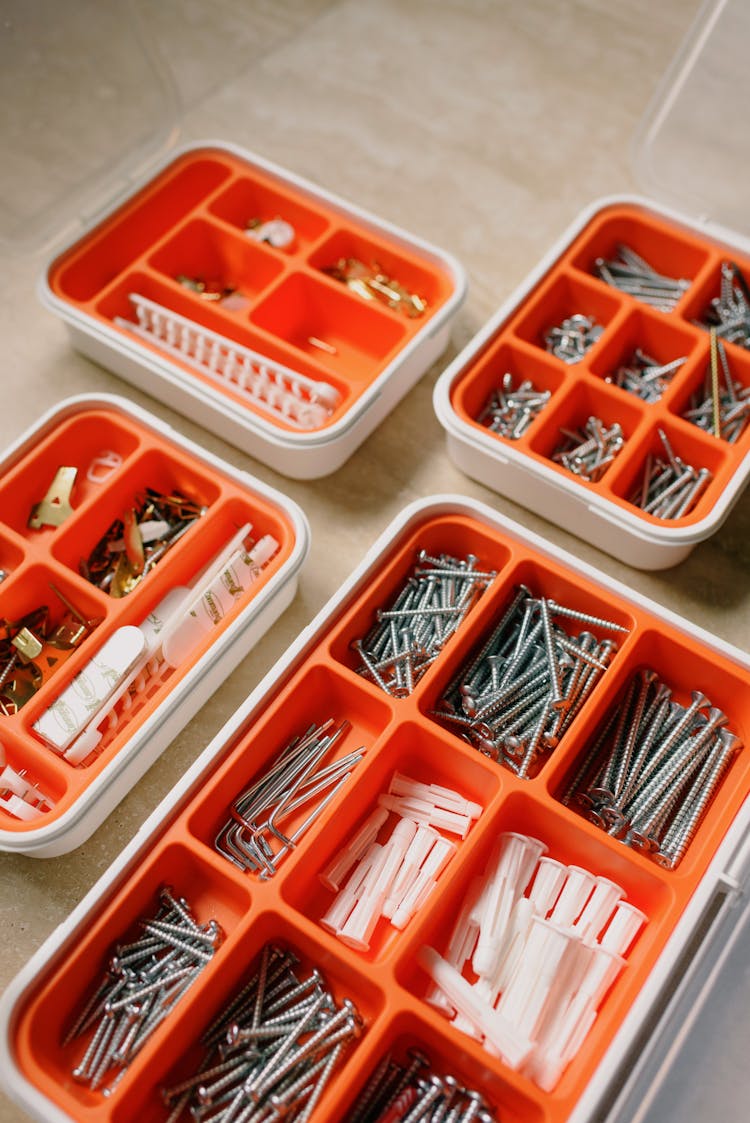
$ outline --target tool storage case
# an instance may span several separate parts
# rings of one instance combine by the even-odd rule
[[[636,170],[652,197],[621,196],[597,201],[582,213],[540,263],[438,379],[433,406],[446,433],[449,456],[467,474],[639,569],[660,569],[674,565],[722,525],[745,486],[750,470],[750,424],[731,443],[707,397],[707,424],[697,425],[696,399],[704,399],[712,365],[709,327],[714,299],[724,292],[723,263],[738,267],[744,277],[750,277],[750,255],[737,191],[744,155],[728,132],[721,107],[741,97],[745,71],[736,51],[750,36],[750,21],[742,4],[707,3],[654,98],[636,146]],[[647,502],[648,476],[660,459],[687,470],[697,489],[691,503],[660,512]],[[561,454],[571,433],[593,445],[619,425],[615,453],[589,474]],[[720,362],[715,398],[749,396],[750,363],[746,344],[725,343],[733,387],[728,389]],[[534,410],[521,417],[523,400],[504,432],[492,431],[491,393],[502,393],[504,375],[512,377],[505,389],[537,396]],[[545,339],[576,316],[584,317],[594,330],[578,354],[549,352]],[[638,284],[639,261],[620,262],[623,245],[645,261],[650,282]],[[667,277],[679,283],[672,302],[662,304],[657,293]],[[642,394],[626,383],[634,365],[647,372]],[[613,260],[625,269],[618,288],[605,278]],[[658,393],[653,392],[653,378],[664,378]]]
[[[446,348],[452,319],[465,296],[465,275],[457,262],[437,249],[240,147],[212,142],[190,146],[174,156],[119,206],[54,258],[40,284],[41,300],[65,321],[75,347],[126,379],[287,476],[313,479],[336,471]]]
[[[318,1123],[349,1120],[368,1080],[386,1053],[416,1046],[482,1095],[502,1121],[632,1120],[643,1076],[663,1040],[657,1025],[667,993],[698,990],[718,957],[715,945],[741,917],[732,905],[745,885],[750,783],[750,658],[472,500],[440,495],[407,507],[376,543],[351,578],[266,677],[94,888],[21,972],[2,1000],[2,1077],[11,1095],[38,1120],[165,1120],[169,1114],[158,1089],[182,1080],[195,1066],[194,1043],[246,980],[249,967],[268,941],[290,948],[305,965],[320,965],[337,1003],[351,998],[363,1025],[310,1117]],[[547,847],[547,857],[617,883],[631,908],[646,918],[579,1049],[552,1089],[545,1091],[524,1071],[516,1071],[435,1008],[421,950],[428,945],[443,954],[468,888],[487,863],[499,837],[508,831],[533,836]],[[675,869],[665,868],[589,819],[565,794],[634,675],[653,669],[683,709],[700,690],[726,715],[731,733],[740,743]],[[605,670],[560,738],[549,742],[531,774],[497,761],[468,744],[440,701],[497,630],[520,586],[552,605],[583,614],[597,643],[616,632]],[[401,931],[380,920],[365,950],[344,943],[322,923],[336,895],[322,877],[369,815],[395,770],[428,785],[457,790],[481,809],[418,912]],[[88,1039],[60,1044],[119,940],[135,932],[165,883],[191,901],[200,925],[216,919],[226,938],[168,1020],[156,1030],[107,1096],[71,1078]],[[358,748],[363,754],[345,782],[269,877],[241,868],[213,846],[234,799],[263,773],[294,734],[328,718],[348,722],[334,753],[340,758]],[[449,568],[458,558],[486,578],[455,629],[416,678],[397,687],[363,672],[362,655],[378,619],[416,572],[437,557]],[[297,831],[307,809],[299,809],[284,829]]]
[[[309,526],[297,505],[277,491],[196,446],[149,413],[115,396],[81,396],[61,402],[3,453],[0,470],[0,604],[7,652],[0,695],[0,743],[3,752],[0,809],[0,849],[44,857],[64,853],[84,842],[290,602],[309,546]],[[146,497],[190,507],[190,516],[170,526],[157,511],[139,525],[148,561],[137,576],[129,567],[122,524]],[[106,582],[86,568],[104,539]],[[26,648],[9,643],[27,619]],[[108,585],[114,561],[121,567]],[[169,657],[167,635],[175,647]]]

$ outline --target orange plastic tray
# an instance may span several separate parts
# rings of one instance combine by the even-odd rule
[[[474,451],[472,474],[503,491],[502,472],[493,461],[492,447],[510,451],[528,469],[527,484],[515,479],[511,497],[532,506],[545,503],[543,493],[551,492],[545,513],[555,520],[554,479],[559,488],[578,498],[581,514],[579,533],[616,555],[631,531],[623,516],[641,523],[640,540],[656,543],[653,563],[661,567],[678,561],[678,542],[706,537],[747,478],[750,425],[733,445],[683,418],[692,394],[702,388],[709,363],[709,330],[702,322],[713,298],[719,295],[721,262],[732,260],[750,278],[750,259],[645,206],[622,202],[601,206],[536,275],[540,279],[509,302],[509,311],[498,313],[494,329],[458,357],[435,394],[446,394],[443,422],[454,437]],[[714,477],[693,508],[679,519],[659,519],[631,501],[641,482],[649,453],[665,458],[658,430],[664,430],[676,455],[696,469],[707,468]],[[657,310],[603,282],[596,274],[595,260],[616,257],[618,244],[625,244],[644,257],[657,272],[691,282],[671,313]],[[560,428],[577,429],[593,414],[608,426],[619,421],[626,443],[598,482],[585,481],[551,459],[563,439]],[[505,371],[513,373],[515,384],[527,378],[552,396],[519,439],[513,440],[490,431],[478,418],[491,392],[499,386]],[[630,360],[637,347],[662,364],[681,357],[686,359],[659,400],[651,403],[605,380]],[[567,364],[545,350],[545,332],[576,312],[593,317],[604,330],[579,362]],[[750,353],[736,344],[725,344],[734,381],[750,387]],[[606,520],[589,516],[588,506],[606,513]],[[628,547],[637,566],[638,547]]]
[[[180,155],[132,198],[53,262],[46,277],[52,293],[73,309],[112,328],[115,317],[136,320],[128,294],[136,292],[209,329],[311,378],[327,381],[339,391],[341,400],[323,427],[333,425],[455,294],[456,280],[429,255],[358,218],[356,209],[340,210],[321,193],[318,197],[289,179],[285,181],[225,149],[202,148]],[[428,302],[424,314],[411,319],[378,301],[365,301],[322,270],[349,256],[372,264]],[[271,220],[279,216],[294,226],[297,240],[288,248],[278,248],[250,239],[244,229],[250,219]],[[205,300],[176,281],[179,274],[235,287],[246,301],[239,311]],[[231,389],[231,383],[216,381],[178,359],[169,359],[194,379],[268,421],[269,417]],[[299,432],[274,417],[269,422],[284,432]],[[160,353],[157,346],[143,341],[146,356]],[[312,336],[332,348],[326,351],[309,342]]]
[[[19,1074],[70,1117],[80,1121],[164,1120],[158,1087],[191,1071],[200,1030],[227,1002],[265,941],[280,941],[322,968],[338,1000],[351,996],[366,1021],[365,1031],[334,1078],[314,1114],[315,1123],[342,1123],[383,1053],[418,1043],[438,1063],[484,1093],[505,1123],[561,1123],[569,1117],[640,992],[750,790],[750,670],[744,662],[693,637],[688,624],[662,617],[656,605],[630,600],[626,591],[569,558],[555,561],[538,542],[530,546],[520,529],[469,500],[419,503],[320,618],[316,628],[270,675],[243,712],[219,737],[182,798],[158,813],[155,836],[130,853],[125,870],[103,887],[22,993],[13,1013],[12,1048]],[[483,867],[500,830],[526,832],[546,842],[551,856],[614,879],[649,920],[627,956],[627,965],[604,1000],[594,1026],[553,1093],[546,1094],[454,1028],[424,1002],[431,984],[415,959],[424,943],[443,950],[467,885]],[[635,669],[652,666],[683,703],[699,688],[729,715],[731,727],[744,741],[681,865],[670,873],[609,837],[559,800],[592,735]],[[428,715],[446,684],[496,622],[518,581],[571,606],[609,617],[630,628],[615,657],[578,716],[535,778],[525,781],[486,759]],[[380,926],[368,954],[351,950],[327,933],[318,922],[334,898],[317,877],[369,811],[395,768],[421,780],[456,787],[485,809],[441,876],[437,891],[403,932]],[[81,1051],[81,1042],[61,1048],[61,1034],[93,983],[111,947],[148,908],[165,880],[194,902],[201,924],[214,916],[226,927],[227,940],[167,1024],[161,1026],[109,1100],[74,1083],[69,1074]],[[366,745],[365,759],[273,879],[265,881],[236,868],[211,848],[229,804],[297,730],[331,716],[349,719],[352,728],[337,748],[338,755]],[[419,548],[461,556],[470,552],[498,575],[408,698],[391,698],[356,673],[351,641],[363,635],[412,569]]]
[[[200,459],[194,446],[164,434],[164,426],[149,425],[147,415],[111,398],[66,404],[1,466],[0,484],[0,565],[10,573],[0,585],[0,617],[14,620],[43,603],[50,607],[52,623],[57,623],[65,611],[49,586],[52,581],[84,616],[102,620],[47,676],[35,695],[16,714],[0,715],[0,739],[12,769],[21,770],[55,801],[55,807],[31,822],[20,821],[0,806],[0,830],[35,836],[71,811],[179,685],[189,679],[199,661],[268,585],[276,584],[300,544],[290,502],[288,511],[263,489],[256,491],[213,458]],[[80,766],[73,766],[41,741],[31,727],[115,630],[125,624],[140,624],[173,586],[190,584],[244,523],[252,523],[252,537],[272,534],[281,547],[253,584],[178,669],[163,664],[112,729],[106,730],[95,754]],[[117,600],[79,574],[79,563],[145,486],[167,494],[176,490],[207,508],[129,595]],[[73,513],[58,527],[28,528],[32,505],[42,499],[60,465],[74,466],[79,470],[72,494]],[[89,465],[103,448],[119,455],[122,463],[101,483],[86,478]]]

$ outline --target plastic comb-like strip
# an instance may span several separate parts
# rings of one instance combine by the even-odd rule
[[[313,429],[324,425],[342,398],[339,391],[327,382],[314,380],[283,366],[136,293],[129,295],[138,322],[120,317],[114,319],[116,325],[157,346],[167,354],[178,359],[219,384],[231,387],[232,391],[267,415],[299,429]]]

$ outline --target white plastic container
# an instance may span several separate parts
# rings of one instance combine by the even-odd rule
[[[719,961],[719,949],[744,914],[733,906],[748,883],[750,808],[750,658],[473,500],[438,495],[407,507],[375,544],[356,571],[254,691],[94,888],[15,979],[1,1001],[0,1076],[10,1095],[36,1119],[48,1121],[166,1117],[158,1087],[182,1079],[193,1042],[243,983],[262,944],[279,940],[300,955],[304,967],[320,964],[338,1001],[350,996],[364,1020],[363,1033],[337,1070],[310,1122],[343,1123],[382,1056],[415,1045],[486,1097],[497,1118],[550,1123],[632,1120],[665,1039],[659,1028],[666,997],[699,991]],[[444,947],[463,895],[505,829],[531,833],[547,845],[549,856],[613,879],[648,917],[582,1046],[553,1091],[545,1092],[449,1023],[425,1001],[430,985],[416,958],[422,946]],[[683,705],[693,689],[705,689],[743,742],[677,870],[664,870],[561,803],[561,793],[635,670],[652,666]],[[616,621],[621,628],[611,664],[571,726],[532,778],[524,780],[475,751],[433,714],[438,697],[497,623],[520,581],[535,593]],[[368,814],[394,767],[414,777],[459,790],[483,811],[440,877],[436,890],[404,931],[380,927],[366,952],[345,947],[319,923],[334,895],[317,878]],[[209,967],[106,1098],[68,1078],[87,1040],[61,1047],[59,1039],[98,976],[111,948],[147,909],[164,881],[195,902],[200,923],[217,916],[227,936]],[[234,867],[212,844],[234,797],[253,782],[295,732],[327,717],[351,721],[339,753],[364,745],[366,752],[348,780],[271,879],[264,880]],[[474,558],[477,567],[497,574],[413,690],[405,697],[390,696],[356,673],[358,658],[353,648],[413,570],[420,552]]]
[[[710,362],[709,328],[697,325],[720,288],[722,262],[737,262],[745,277],[750,279],[750,244],[745,234],[746,222],[740,187],[744,157],[733,130],[748,83],[736,51],[750,40],[750,20],[746,6],[719,1],[706,5],[655,97],[638,139],[636,171],[653,198],[626,196],[601,199],[584,210],[535,269],[442,374],[434,390],[434,410],[446,431],[448,452],[459,469],[635,567],[658,570],[677,564],[724,523],[750,475],[750,424],[733,444],[685,418],[693,393],[701,397]],[[664,431],[676,456],[697,472],[710,473],[709,483],[683,515],[661,517],[643,510],[643,475],[657,458],[667,459],[659,432]],[[672,311],[660,311],[604,282],[597,274],[597,260],[611,261],[623,242],[645,259],[658,273],[690,282]],[[566,442],[562,430],[583,430],[592,416],[606,428],[619,422],[625,443],[602,475],[586,480],[552,458]],[[516,387],[526,378],[550,398],[519,437],[495,435],[480,418],[490,394],[508,371]],[[632,364],[637,348],[661,365],[685,358],[658,401],[647,401],[614,383],[619,369]],[[579,362],[566,362],[545,350],[545,333],[576,313],[591,317],[604,331]],[[727,353],[733,379],[745,390],[750,384],[750,365],[746,349],[728,342]]]
[[[29,671],[37,688],[27,697],[4,690],[14,679],[20,660],[4,675],[0,695],[7,712],[0,715],[0,743],[11,784],[19,774],[32,789],[23,806],[14,803],[5,784],[0,799],[0,849],[46,858],[68,852],[86,840],[292,600],[309,546],[309,528],[302,510],[284,495],[195,445],[152,415],[116,396],[80,396],[62,401],[4,452],[0,461],[0,611],[5,620],[17,621],[44,605],[50,614],[47,625],[30,624],[32,634],[48,636],[67,618],[74,630],[82,620],[92,622],[71,646],[36,649]],[[178,494],[204,511],[128,593],[118,598],[85,577],[80,562],[130,509],[138,510],[148,487],[161,496]],[[124,636],[127,645],[137,639],[137,656],[116,669],[117,650]],[[98,652],[109,653],[104,681],[90,678]],[[29,526],[30,514],[47,495],[50,503]],[[177,624],[189,615],[194,627],[178,631]],[[255,566],[245,563],[262,539]],[[173,654],[167,659],[166,637],[172,633]],[[68,469],[67,482],[57,483],[61,466]]]

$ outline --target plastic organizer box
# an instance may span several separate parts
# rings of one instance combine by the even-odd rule
[[[0,848],[42,856],[65,853],[86,839],[292,599],[309,542],[306,519],[294,502],[194,445],[149,414],[113,396],[81,397],[61,402],[4,454],[0,474],[0,609],[4,657],[0,693]],[[131,571],[122,530],[133,512],[141,572]],[[141,508],[155,496],[156,514]],[[90,571],[96,554],[100,573]],[[256,544],[256,564],[248,564]]]
[[[440,377],[434,392],[435,411],[447,434],[448,451],[457,465],[471,476],[638,568],[659,570],[677,563],[722,524],[741,492],[750,471],[750,424],[732,441],[715,433],[711,391],[704,388],[711,376],[710,335],[711,302],[722,293],[722,264],[732,262],[750,278],[750,262],[729,245],[710,237],[677,214],[640,199],[605,200],[585,212],[538,267]],[[681,514],[679,501],[671,512],[643,502],[645,472],[673,455],[681,470],[688,466],[697,489],[694,501]],[[501,391],[505,374],[511,375],[514,389],[529,381],[537,400],[536,407],[511,436],[491,431],[486,406],[493,391]],[[624,245],[659,275],[683,282],[665,311],[656,290],[623,280],[624,291],[603,279],[602,263],[618,261]],[[587,437],[592,445],[618,424],[617,446],[601,470],[582,476],[560,459],[568,434],[577,433],[578,448]],[[546,336],[576,315],[596,326],[578,356],[547,351]],[[750,383],[750,359],[745,347],[726,341],[725,351],[735,395],[747,394]],[[686,415],[697,406],[694,400],[708,401],[705,428]],[[719,398],[728,395],[722,364],[718,359]],[[648,370],[642,394],[636,392],[644,364]],[[598,423],[598,435],[588,427],[591,417]],[[637,370],[629,390],[627,370]]]
[[[607,578],[479,504],[442,495],[410,506],[387,530],[351,578],[235,715],[95,888],[18,976],[3,999],[3,1079],[11,1094],[39,1120],[164,1120],[168,1114],[159,1088],[180,1083],[200,1060],[199,1035],[230,1003],[268,942],[295,952],[304,978],[313,966],[321,967],[337,1008],[349,997],[363,1024],[310,1117],[318,1123],[349,1120],[371,1075],[389,1052],[403,1057],[414,1045],[442,1069],[481,1093],[496,1119],[542,1123],[602,1118],[618,1080],[631,1069],[629,1051],[658,1007],[659,992],[719,889],[733,849],[747,832],[747,799],[750,788],[750,666],[747,657]],[[548,858],[617,882],[630,905],[646,918],[588,1033],[554,1088],[545,1092],[522,1071],[515,1071],[430,1004],[432,984],[422,965],[425,945],[443,954],[468,888],[491,858],[498,838],[507,831],[533,836],[546,846]],[[592,823],[561,797],[630,678],[643,667],[655,670],[682,707],[701,689],[724,711],[734,734],[742,741],[679,866],[669,871]],[[533,777],[525,779],[480,753],[432,715],[445,689],[495,630],[520,584],[557,603],[607,620],[621,629],[609,665],[569,727]],[[460,838],[433,891],[403,930],[380,920],[365,951],[341,941],[322,924],[336,895],[320,877],[335,862],[386,791],[396,770],[419,782],[458,791],[482,811]],[[138,918],[151,913],[165,882],[190,901],[200,926],[216,920],[226,937],[166,1022],[159,1026],[107,1096],[70,1077],[88,1040],[60,1044],[118,942],[138,936]],[[242,869],[214,847],[234,799],[262,776],[296,733],[329,719],[347,723],[333,750],[338,761],[356,751],[362,755],[343,786],[297,838],[309,807],[300,807],[284,821],[283,830],[298,839],[272,877]],[[472,568],[495,574],[412,687],[388,693],[361,673],[358,644],[413,574],[420,553],[465,559]],[[602,641],[603,628],[591,624],[592,634]]]
[[[64,251],[49,266],[41,285],[42,301],[65,320],[75,344],[83,352],[286,475],[310,479],[336,470],[446,347],[451,319],[465,296],[465,278],[459,264],[442,252],[242,149],[213,145],[192,147],[175,157],[127,201]]]

